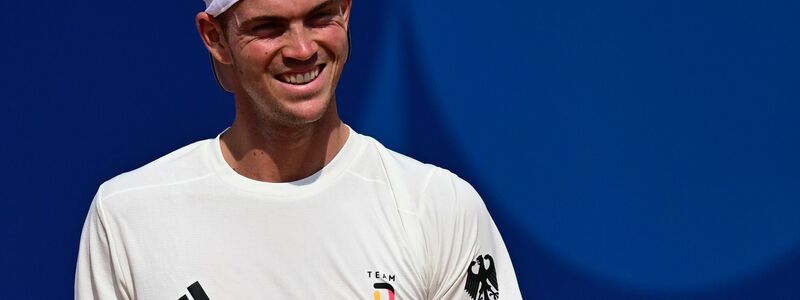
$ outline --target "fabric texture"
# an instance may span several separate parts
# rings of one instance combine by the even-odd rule
[[[204,0],[205,4],[206,4],[206,8],[205,12],[215,17],[224,12],[240,0]]]
[[[500,235],[478,194],[469,184],[447,170],[419,162],[387,149],[372,138],[356,133],[351,128],[349,140],[331,162],[314,175],[296,182],[272,183],[257,181],[239,175],[225,162],[220,149],[219,137],[188,145],[136,170],[118,176],[101,185],[93,201],[83,229],[75,279],[75,298],[80,300],[101,299],[521,299],[512,264]]]

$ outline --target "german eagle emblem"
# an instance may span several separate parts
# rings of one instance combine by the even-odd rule
[[[499,296],[499,288],[496,276],[495,264],[493,259],[489,254],[477,256],[475,260],[472,261],[467,271],[467,277],[465,287],[465,289],[472,299],[477,300],[496,300]]]

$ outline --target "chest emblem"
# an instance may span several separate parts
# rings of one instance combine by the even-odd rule
[[[389,282],[395,282],[396,278],[395,274],[388,274],[383,272],[377,271],[367,271],[367,276],[371,279],[378,280],[381,282],[374,283],[373,299],[376,300],[387,299],[382,297],[382,295],[387,295],[389,300],[395,300],[396,295],[394,287]]]
[[[376,283],[375,282],[374,287],[375,290],[373,294],[374,300],[381,300],[382,291],[384,291],[385,290],[388,294],[388,299],[391,300],[395,300],[395,293],[394,289],[391,284],[387,283]]]

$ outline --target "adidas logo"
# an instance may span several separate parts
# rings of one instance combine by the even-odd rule
[[[192,284],[187,288],[193,300],[210,300],[205,292],[199,282],[195,282]],[[189,298],[184,294],[183,296],[178,299],[179,300],[189,300]]]

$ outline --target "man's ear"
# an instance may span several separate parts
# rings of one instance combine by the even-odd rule
[[[345,30],[347,35],[347,55],[344,60],[345,64],[349,60],[352,50],[352,40],[351,42],[352,37],[349,28],[349,21],[351,9],[351,0],[340,0],[339,5],[340,5],[339,10],[342,16]]]
[[[196,15],[196,27],[205,46],[214,60],[221,64],[228,65],[232,64],[232,60],[229,46],[227,44],[225,38],[224,29],[220,23],[212,16],[205,12],[201,12]]]
[[[349,30],[349,21],[351,9],[351,5],[352,1],[350,0],[340,0],[340,11],[342,12],[343,18],[348,30]]]

